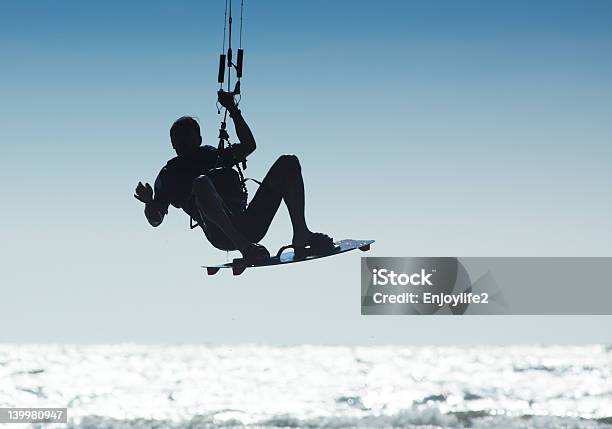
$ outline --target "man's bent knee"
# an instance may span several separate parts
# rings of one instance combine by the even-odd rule
[[[279,157],[275,163],[276,167],[284,172],[292,172],[300,170],[301,168],[299,160],[297,156],[292,154],[284,154]]]

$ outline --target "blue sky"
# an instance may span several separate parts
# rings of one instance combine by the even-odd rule
[[[246,173],[260,178],[280,153],[298,153],[302,162],[308,196],[307,211],[311,226],[340,238],[377,238],[372,256],[610,256],[611,244],[612,79],[611,31],[612,3],[605,1],[515,1],[261,2],[246,1],[244,30],[245,62],[242,108],[259,144]],[[149,228],[131,191],[139,179],[152,181],[164,162],[172,156],[167,129],[175,118],[188,113],[201,119],[205,142],[214,142],[220,118],[215,110],[216,70],[222,35],[224,2],[121,2],[33,1],[3,3],[0,19],[0,126],[3,213],[0,282],[4,302],[14,303],[2,310],[0,341],[75,342],[410,342],[609,342],[609,318],[364,318],[359,315],[359,259],[353,254],[317,262],[249,273],[238,280],[227,276],[206,278],[198,266],[227,257],[207,244],[200,233],[187,230],[188,218],[174,210],[159,229]],[[287,214],[282,207],[265,244],[274,249],[290,240]]]

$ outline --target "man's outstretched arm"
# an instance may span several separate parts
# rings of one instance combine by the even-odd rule
[[[156,227],[161,224],[167,211],[167,207],[164,209],[153,197],[153,190],[148,182],[144,185],[139,181],[135,191],[134,197],[145,204],[144,214],[151,226]]]
[[[226,107],[233,121],[237,136],[241,144],[234,145],[232,150],[235,161],[242,161],[256,149],[256,143],[253,135],[249,127],[235,103],[233,95],[224,91],[219,91],[218,93],[219,101],[222,106]]]
[[[164,219],[165,213],[161,211],[156,207],[154,202],[146,203],[144,212],[147,219],[151,226],[156,227],[160,225]]]

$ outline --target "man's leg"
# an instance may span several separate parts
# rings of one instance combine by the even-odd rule
[[[265,235],[280,204],[281,200],[284,200],[289,212],[293,230],[293,237],[292,244],[296,246],[304,246],[308,240],[312,236],[312,232],[308,229],[305,218],[305,205],[304,186],[299,159],[294,155],[281,155],[272,166],[266,175],[260,187],[248,207],[245,217],[246,227],[249,231],[249,237],[254,241],[259,241]]]
[[[199,210],[205,219],[213,223],[227,236],[240,252],[244,255],[245,251],[252,243],[240,232],[236,228],[229,217],[223,206],[223,202],[210,178],[207,176],[203,175],[196,178],[193,183],[193,193]]]

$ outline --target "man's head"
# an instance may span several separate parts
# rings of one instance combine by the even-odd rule
[[[183,116],[176,120],[173,124],[170,130],[170,134],[172,145],[176,152],[180,156],[195,152],[202,142],[199,125],[193,117]]]

